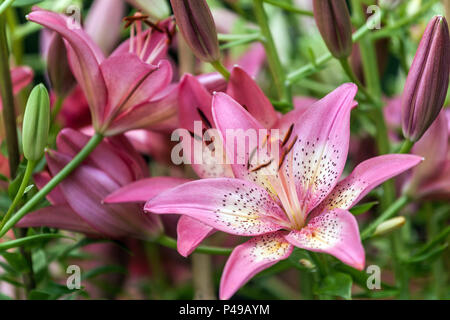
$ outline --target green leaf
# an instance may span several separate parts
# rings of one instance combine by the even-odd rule
[[[325,278],[317,290],[317,294],[322,295],[328,295],[336,297],[340,297],[350,301],[351,299],[352,278],[348,275],[340,272],[336,272],[325,277]]]
[[[0,244],[0,252],[5,251],[9,249],[14,248],[25,245],[34,244],[41,241],[50,239],[55,238],[63,238],[72,239],[72,238],[59,234],[38,234],[40,235],[35,235],[22,238],[5,242]]]
[[[378,201],[372,201],[374,202],[370,202],[355,206],[349,210],[353,215],[359,215],[364,213],[370,210],[371,208],[379,203]]]
[[[28,296],[29,301],[30,300],[49,300],[50,298],[50,294],[44,291],[40,290],[31,290]]]
[[[21,273],[27,271],[29,271],[29,267],[28,264],[24,258],[20,253],[16,252],[3,252],[1,254],[8,264],[14,271],[14,273]]]
[[[448,248],[448,243],[446,243],[436,248],[432,249],[431,249],[427,252],[421,254],[415,255],[410,258],[406,260],[406,263],[410,263],[410,264],[414,263],[418,263],[427,260],[431,260],[437,257],[444,251]]]
[[[91,279],[103,274],[112,273],[119,273],[126,274],[127,272],[126,268],[123,267],[118,265],[105,265],[107,266],[103,266],[96,268],[92,269],[82,274],[82,280],[84,280]]]
[[[11,5],[14,7],[21,7],[34,5],[38,3],[45,1],[43,0],[17,0]]]

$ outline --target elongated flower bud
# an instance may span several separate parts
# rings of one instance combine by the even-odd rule
[[[47,70],[49,79],[52,87],[58,96],[63,97],[67,96],[70,92],[76,85],[76,81],[73,75],[69,65],[66,48],[63,39],[59,35],[55,33],[52,37],[49,45],[47,57]]]
[[[215,24],[210,10],[205,0],[171,0],[171,4],[173,9],[177,24],[187,43],[197,57],[201,60],[207,62],[211,62],[218,61],[220,57],[220,53],[217,34]]]
[[[48,93],[44,85],[38,84],[32,91],[29,97],[24,115],[23,126],[23,135],[22,139],[23,143],[23,150],[25,158],[29,161],[36,161],[40,160],[44,153],[45,148],[47,144],[50,124],[50,102]]]
[[[402,125],[404,137],[412,141],[418,141],[434,121],[442,109],[446,96],[449,82],[450,62],[450,41],[447,21],[441,16],[436,16],[429,23],[422,38],[407,78],[402,97]]]
[[[373,236],[378,236],[386,234],[401,227],[405,224],[406,221],[404,217],[400,216],[401,217],[396,217],[388,220],[384,222],[377,226],[376,230],[374,232]]]
[[[347,58],[352,53],[352,34],[350,14],[345,0],[313,0],[313,10],[316,23],[324,41],[333,56],[339,59]]]

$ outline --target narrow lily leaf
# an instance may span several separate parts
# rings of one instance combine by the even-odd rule
[[[91,279],[103,274],[110,273],[119,273],[126,274],[127,270],[123,267],[118,265],[105,265],[107,266],[102,266],[88,271],[84,273],[83,274],[82,278],[83,282],[84,280]]]
[[[422,254],[416,255],[415,255],[406,261],[406,262],[411,264],[425,261],[430,262],[435,258],[437,257],[444,251],[448,248],[448,243],[446,243],[434,249],[428,251]]]
[[[349,210],[352,214],[356,216],[364,213],[370,210],[371,208],[379,203],[378,201],[373,201],[371,202],[370,202],[355,206]]]
[[[12,7],[22,7],[34,5],[38,3],[43,2],[43,0],[16,0],[12,5]]]
[[[351,300],[351,296],[352,278],[348,275],[344,273],[339,272],[328,275],[320,286],[317,291],[318,294],[323,295],[329,295],[343,298],[347,300]]]
[[[39,241],[56,238],[63,238],[72,239],[69,237],[58,234],[38,234],[40,235],[35,235],[5,242],[0,244],[0,251],[4,251],[9,249],[14,248],[21,246]]]

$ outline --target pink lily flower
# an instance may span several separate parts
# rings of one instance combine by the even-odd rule
[[[169,190],[148,201],[144,209],[148,212],[159,214],[184,214],[218,230],[235,235],[252,237],[250,240],[236,247],[227,262],[221,278],[220,299],[229,299],[234,293],[257,273],[290,256],[294,247],[331,254],[345,263],[360,270],[364,268],[365,258],[355,218],[348,210],[372,189],[388,179],[418,164],[422,158],[414,155],[386,155],[370,159],[358,165],[348,177],[339,182],[347,157],[350,132],[350,114],[357,89],[354,84],[344,84],[305,111],[300,119],[296,121],[292,130],[287,132],[281,144],[281,163],[272,162],[260,164],[250,163],[252,150],[245,149],[245,164],[234,161],[231,165],[236,178],[225,178],[203,179],[187,183]],[[228,129],[258,130],[266,128],[242,106],[226,94],[218,93],[213,98],[212,114],[216,125],[224,138]],[[225,140],[227,153],[232,160],[231,151],[237,147],[235,139]],[[258,141],[258,149],[265,141]]]
[[[40,209],[25,216],[18,225],[22,227],[33,227],[46,226],[85,233],[92,236],[113,238],[130,237],[146,239],[159,235],[162,229],[162,225],[159,217],[144,215],[142,211],[142,206],[135,204],[103,204],[103,198],[123,186],[147,176],[147,171],[145,163],[138,153],[134,150],[126,138],[122,136],[117,136],[108,139],[101,143],[81,166],[49,194],[47,198],[53,206]],[[81,149],[88,141],[90,137],[71,129],[64,129],[58,136],[56,144],[59,151],[49,151],[46,156],[51,175],[57,174]],[[44,185],[51,179],[50,175],[43,174],[34,177],[39,188]]]
[[[236,66],[232,70],[227,90],[228,94],[244,105],[251,114],[269,128],[274,127],[278,128],[284,133],[288,131],[291,124],[299,118],[315,100],[311,98],[297,97],[294,102],[296,108],[287,114],[282,116],[275,112],[270,102],[249,74],[241,68]],[[179,109],[180,127],[194,133],[194,121],[200,121],[204,130],[214,127],[214,120],[212,116],[211,104],[213,96],[205,86],[195,77],[188,74],[181,80],[179,88]],[[188,180],[173,178],[165,178],[173,184],[161,183],[160,178],[149,178],[144,181],[135,183],[118,190],[104,200],[109,203],[144,202],[164,191],[187,182]],[[177,227],[177,250],[184,258],[191,254],[204,239],[215,233],[215,229],[189,216],[180,216]],[[198,176],[203,179],[208,178],[235,177],[232,168],[229,164],[213,162],[206,142],[202,140],[203,159],[210,160],[195,164],[191,158],[191,166]],[[222,147],[217,140],[214,146],[216,148]],[[189,137],[191,146],[194,142],[194,138]]]
[[[58,33],[66,41],[69,61],[74,75],[83,91],[90,108],[93,126],[96,131],[106,136],[118,134],[132,129],[156,127],[176,114],[176,108],[172,102],[176,96],[176,86],[169,86],[172,79],[172,69],[168,61],[161,59],[166,53],[171,32],[153,32],[154,29],[142,30],[141,16],[131,17],[128,21],[133,24],[131,30],[131,38],[118,47],[107,59],[102,51],[92,40],[80,26],[73,26],[73,22],[68,17],[52,12],[38,9],[28,14],[28,19]],[[171,30],[173,26],[172,20],[167,20],[158,27],[167,30]]]

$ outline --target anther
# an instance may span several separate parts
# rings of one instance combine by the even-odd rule
[[[272,159],[266,163],[259,165],[257,167],[250,169],[250,172],[255,172],[270,165],[272,163],[273,159]]]

